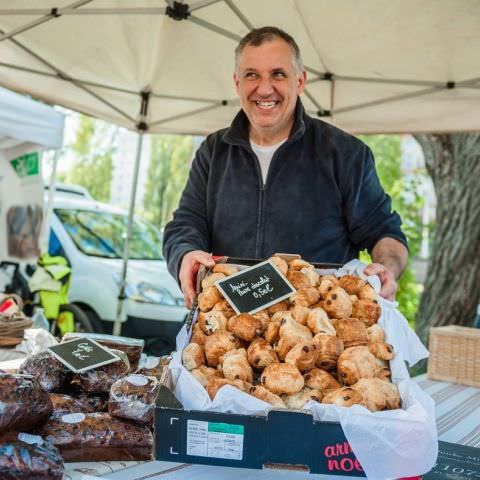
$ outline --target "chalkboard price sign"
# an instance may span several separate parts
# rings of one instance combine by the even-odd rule
[[[120,360],[120,358],[105,347],[90,339],[84,338],[79,338],[68,342],[64,342],[54,346],[49,347],[48,350],[62,363],[75,373],[82,373],[88,370],[112,363]]]
[[[296,291],[293,287],[272,262],[268,260],[245,269],[237,273],[215,283],[218,288],[237,314],[242,313],[255,313],[276,303],[292,295]]]

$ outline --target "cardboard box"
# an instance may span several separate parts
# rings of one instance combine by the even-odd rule
[[[272,410],[268,417],[185,410],[167,387],[163,385],[156,404],[156,460],[257,469],[272,468],[302,471],[319,474],[365,478],[363,470],[352,452],[339,423],[329,422],[315,422],[310,414],[301,412]]]
[[[427,372],[428,378],[477,387],[480,387],[480,329],[450,325],[450,326],[431,328],[429,343],[430,357],[428,361],[428,368]]]

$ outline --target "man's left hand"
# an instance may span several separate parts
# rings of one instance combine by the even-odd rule
[[[363,270],[366,275],[377,275],[380,279],[381,285],[380,296],[386,299],[391,301],[395,300],[395,296],[398,286],[393,273],[387,268],[383,265],[379,263],[372,263]]]

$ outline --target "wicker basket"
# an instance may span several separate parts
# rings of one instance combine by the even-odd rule
[[[20,309],[18,313],[11,317],[0,314],[0,337],[23,337],[24,329],[32,327],[32,322],[31,318],[25,316],[25,315],[21,310],[23,306],[23,302],[21,298],[14,294],[0,294],[0,303],[10,298],[14,300],[18,305]]]
[[[448,326],[432,328],[430,332],[429,348],[430,352],[427,374],[430,379],[446,381],[471,386],[480,387],[480,329],[463,327],[453,325]]]

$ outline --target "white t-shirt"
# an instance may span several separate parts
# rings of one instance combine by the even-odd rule
[[[287,139],[285,139],[274,145],[262,146],[258,145],[250,141],[251,146],[259,161],[261,169],[263,181],[265,185],[269,167],[273,156],[275,152]]]

